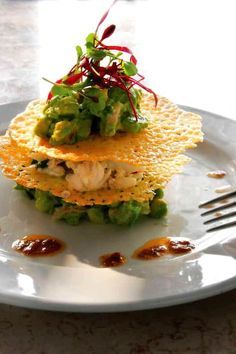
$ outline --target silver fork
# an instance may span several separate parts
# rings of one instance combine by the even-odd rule
[[[236,210],[219,216],[216,215],[216,213],[220,213],[220,212],[231,208],[236,206],[236,200],[231,202],[232,203],[227,203],[228,199],[230,199],[236,197],[236,191],[235,191],[228,193],[203,203],[199,205],[199,208],[208,208],[217,203],[226,201],[225,202],[225,204],[212,208],[202,213],[201,216],[207,216],[215,213],[215,216],[215,217],[208,220],[204,222],[205,225],[209,224],[227,219],[236,216]],[[219,225],[206,230],[206,232],[211,232],[220,230],[235,226],[236,226],[236,221],[232,221],[227,223],[221,224]]]

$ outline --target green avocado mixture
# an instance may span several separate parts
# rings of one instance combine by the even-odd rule
[[[118,132],[125,132],[136,133],[140,131],[148,125],[147,119],[138,114],[137,120],[133,115],[129,100],[125,92],[119,88],[114,87],[108,89],[92,88],[90,87],[83,90],[83,96],[78,94],[72,94],[68,96],[64,96],[56,95],[44,106],[44,117],[39,120],[35,128],[35,134],[44,138],[48,138],[51,145],[74,144],[79,141],[87,138],[92,134],[98,134],[102,136],[113,136]],[[133,88],[130,92],[134,107],[139,111],[139,103],[141,98],[141,94],[139,90]]]
[[[143,215],[147,215],[156,219],[160,219],[166,215],[168,210],[166,202],[162,199],[164,195],[163,190],[159,189],[156,190],[154,198],[150,201],[143,202],[143,203],[135,201],[121,202],[117,202],[110,205],[97,205],[88,207],[84,207],[74,204],[65,202],[62,198],[53,196],[51,193],[35,189],[31,189],[18,185],[14,188],[21,191],[28,197],[28,198],[34,200],[37,209],[45,213],[52,214],[56,220],[61,220],[71,225],[77,225],[84,220],[88,220],[93,223],[98,224],[103,224],[110,223],[120,225],[133,225]]]
[[[128,47],[114,45],[105,45],[104,40],[112,35],[116,27],[115,25],[111,25],[106,28],[100,39],[97,33],[102,20],[98,26],[95,33],[91,33],[86,37],[84,49],[80,46],[76,46],[77,62],[65,76],[55,82],[43,78],[53,85],[50,91],[45,105],[43,111],[43,116],[39,118],[35,127],[35,134],[40,137],[49,139],[50,145],[74,144],[81,140],[87,139],[92,134],[109,137],[113,136],[119,132],[138,133],[148,125],[147,117],[143,117],[140,111],[140,102],[142,95],[141,89],[145,90],[153,95],[156,106],[158,99],[154,91],[147,87],[142,83],[144,76],[140,75],[136,66],[137,61],[132,52]]]

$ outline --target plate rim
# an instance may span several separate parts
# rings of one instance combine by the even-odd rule
[[[175,295],[169,295],[160,299],[148,299],[140,301],[132,301],[112,303],[100,303],[96,304],[86,303],[81,304],[75,303],[68,303],[60,301],[53,302],[46,299],[35,296],[24,296],[21,294],[8,293],[7,295],[0,291],[0,299],[2,304],[11,305],[26,308],[40,310],[46,310],[62,312],[95,313],[105,313],[126,312],[148,310],[170,307],[194,302],[222,294],[236,288],[236,274],[233,277],[221,282],[219,288],[219,283],[212,285],[208,285],[197,290],[191,291],[185,294]]]

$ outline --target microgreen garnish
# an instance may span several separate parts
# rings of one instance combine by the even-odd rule
[[[116,27],[113,23],[104,30],[100,40],[97,33],[100,27],[107,17],[110,10],[117,0],[115,0],[110,7],[102,17],[97,26],[95,33],[91,33],[87,36],[85,45],[86,49],[84,52],[80,46],[76,46],[77,58],[77,62],[72,68],[67,75],[53,83],[53,86],[48,96],[48,101],[55,95],[67,95],[76,92],[80,95],[94,100],[94,97],[85,96],[84,89],[91,88],[95,86],[104,89],[114,87],[122,89],[126,94],[128,98],[134,115],[137,121],[138,115],[133,100],[131,90],[132,86],[138,86],[145,90],[153,95],[155,101],[155,105],[157,105],[158,98],[154,91],[144,85],[141,81],[145,78],[139,74],[136,66],[137,60],[130,49],[124,46],[110,45],[106,45],[102,42],[114,33]]]

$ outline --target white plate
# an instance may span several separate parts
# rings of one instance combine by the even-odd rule
[[[5,303],[34,308],[54,310],[91,312],[122,311],[162,307],[192,301],[226,291],[236,286],[236,233],[234,228],[215,233],[206,234],[198,208],[199,203],[215,196],[215,188],[229,183],[236,186],[235,162],[236,148],[235,136],[236,130],[236,123],[216,115],[191,108],[186,108],[202,115],[204,124],[205,142],[189,153],[193,160],[185,169],[183,175],[175,176],[167,188],[166,195],[170,209],[167,226],[152,219],[146,219],[131,228],[84,224],[74,227],[52,221],[51,217],[37,211],[30,200],[26,200],[19,192],[12,190],[14,183],[3,177],[0,178],[0,228],[0,300]],[[163,257],[157,260],[147,262],[131,259],[132,252],[148,240],[163,235],[188,237],[195,242],[196,248],[191,254],[169,258]],[[30,233],[42,233],[56,236],[66,242],[67,246],[66,250],[57,256],[31,259],[17,253],[10,248],[15,239]],[[119,250],[128,257],[128,264],[119,268],[107,269],[99,268],[98,257],[102,254]],[[10,118],[24,107],[25,103],[0,106],[1,125],[0,131],[7,127]],[[211,179],[206,176],[207,172],[216,169],[227,170],[227,177],[222,180]]]

